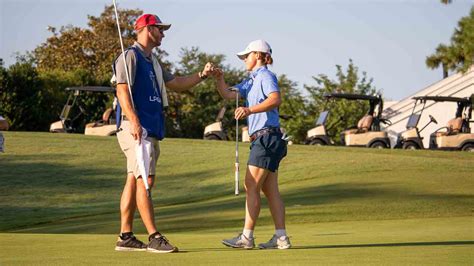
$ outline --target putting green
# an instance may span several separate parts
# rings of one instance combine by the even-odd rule
[[[174,254],[159,254],[144,252],[118,252],[113,250],[116,236],[112,235],[88,234],[0,234],[0,260],[3,265],[42,264],[56,264],[60,265],[71,264],[149,264],[158,263],[162,265],[206,265],[210,264],[229,265],[312,265],[356,264],[363,265],[470,265],[474,262],[473,217],[459,217],[455,218],[443,218],[340,222],[308,224],[290,224],[288,228],[294,248],[287,250],[243,250],[228,248],[220,244],[221,239],[233,236],[238,230],[213,230],[170,233],[167,237],[180,248],[181,252]],[[265,242],[273,232],[271,226],[258,227],[256,233],[257,241]],[[144,240],[146,236],[141,235],[138,237]]]
[[[134,264],[138,263],[155,264],[313,264],[406,265],[435,264],[474,265],[474,239],[472,209],[474,205],[474,154],[459,152],[382,150],[294,145],[289,147],[289,153],[282,163],[279,175],[280,189],[286,205],[288,231],[294,246],[292,250],[252,251],[229,249],[220,244],[221,239],[232,237],[241,230],[245,200],[244,196],[233,197],[233,171],[235,143],[197,140],[167,139],[161,143],[161,153],[153,196],[158,227],[182,252],[175,254],[126,253],[113,251],[119,224],[119,200],[124,178],[124,158],[115,139],[78,135],[13,132],[4,132],[6,139],[6,153],[0,155],[0,264]],[[263,199],[263,207],[255,234],[258,242],[267,241],[273,233],[271,216]],[[145,241],[143,224],[136,215],[134,231]],[[248,144],[241,144],[242,163],[247,159]]]

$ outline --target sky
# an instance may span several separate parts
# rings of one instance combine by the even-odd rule
[[[351,0],[292,0],[262,0],[258,1],[242,0],[205,0],[201,1],[179,0],[174,1],[128,0],[116,0],[120,8],[137,9],[156,14],[166,23],[172,24],[160,47],[169,53],[169,60],[175,62],[180,58],[180,52],[183,47],[198,47],[206,53],[226,55],[226,64],[243,69],[245,65],[234,55],[246,47],[251,40],[264,39],[272,46],[274,63],[270,69],[278,75],[285,74],[293,81],[297,82],[300,90],[304,92],[303,85],[317,85],[312,77],[323,74],[335,79],[336,65],[341,65],[345,70],[351,58],[361,73],[367,71],[367,76],[374,79],[373,85],[381,91],[386,99],[401,100],[442,79],[442,69],[429,70],[425,64],[426,57],[434,52],[437,46],[442,43],[448,44],[459,20],[468,15],[474,0],[455,0],[449,5],[442,4],[437,0]],[[7,66],[15,62],[15,52],[24,53],[32,50],[51,36],[47,26],[61,27],[69,24],[87,28],[87,15],[99,16],[106,5],[112,4],[112,0],[0,0],[0,56]]]

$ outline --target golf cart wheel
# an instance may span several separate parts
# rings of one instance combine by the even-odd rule
[[[418,145],[416,143],[410,142],[405,142],[402,147],[403,149],[414,150],[420,149]]]
[[[377,141],[373,143],[370,146],[370,148],[383,149],[387,148],[386,144],[380,141]]]
[[[221,138],[216,135],[212,134],[213,135],[206,136],[205,139],[208,140],[221,140]]]
[[[325,144],[322,140],[318,139],[315,139],[311,141],[310,144],[310,145],[321,146],[325,145]]]
[[[469,144],[465,144],[462,148],[462,151],[473,152],[474,152],[474,143],[467,143]]]

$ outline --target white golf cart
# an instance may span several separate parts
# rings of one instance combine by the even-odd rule
[[[60,115],[60,120],[52,123],[50,126],[50,132],[55,133],[72,133],[78,131],[74,126],[74,121],[86,112],[83,107],[76,103],[77,98],[84,92],[103,93],[113,93],[115,90],[111,87],[90,86],[88,87],[69,87],[64,89],[70,93]],[[115,135],[117,129],[115,123],[114,108],[109,108],[103,113],[102,120],[86,124],[84,134],[87,135],[108,136]],[[79,110],[78,114],[74,117],[70,119],[71,112],[76,105]]]

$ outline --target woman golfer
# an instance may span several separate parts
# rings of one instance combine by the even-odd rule
[[[246,68],[250,73],[249,77],[237,85],[233,86],[246,101],[246,107],[240,107],[235,110],[235,119],[248,119],[249,132],[251,143],[251,149],[245,176],[246,202],[246,212],[243,232],[234,238],[223,240],[223,244],[229,247],[251,249],[255,246],[253,233],[260,210],[261,202],[260,191],[263,191],[268,200],[270,209],[275,225],[275,235],[266,243],[259,244],[259,248],[266,249],[271,248],[286,249],[291,247],[285,228],[285,211],[278,187],[278,169],[280,161],[286,156],[287,150],[286,141],[282,139],[280,128],[278,107],[282,103],[276,75],[267,69],[267,64],[272,64],[273,60],[271,56],[272,50],[269,44],[262,40],[257,40],[250,43],[245,50],[236,55],[245,62]],[[223,73],[220,69],[215,69],[213,73],[217,81],[218,90],[221,96],[226,99],[235,99],[237,91],[230,91],[224,80]]]

